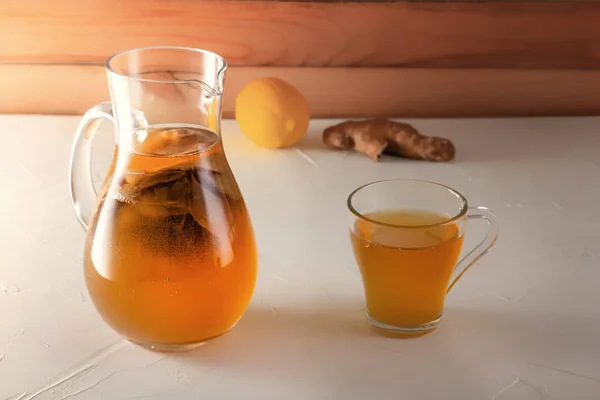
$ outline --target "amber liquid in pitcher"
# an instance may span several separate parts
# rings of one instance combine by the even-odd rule
[[[362,275],[368,312],[370,316],[379,322],[396,327],[413,327],[436,320],[442,313],[446,293],[451,275],[456,264],[462,247],[463,237],[456,223],[442,224],[450,219],[445,215],[419,210],[376,211],[365,215],[370,220],[395,226],[379,225],[363,219],[356,219],[351,235],[353,250]],[[423,229],[415,227],[423,225],[436,225]],[[396,228],[397,225],[415,228]]]
[[[131,153],[121,154],[118,147],[100,196],[101,200],[90,224],[84,257],[85,279],[92,301],[103,318],[112,328],[127,339],[150,347],[191,345],[217,336],[231,329],[245,312],[253,293],[257,272],[257,255],[252,225],[243,200],[225,157],[219,136],[208,130],[191,126],[163,126],[150,129]]]

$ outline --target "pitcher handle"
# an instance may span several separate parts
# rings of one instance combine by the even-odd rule
[[[447,290],[447,294],[457,282],[472,265],[490,250],[495,243],[499,232],[498,222],[496,217],[488,208],[481,206],[469,208],[466,220],[483,219],[488,223],[488,229],[483,239],[457,263],[451,278],[451,283]]]
[[[88,228],[89,219],[96,204],[97,196],[97,192],[94,186],[91,170],[91,144],[99,126],[106,118],[114,123],[114,119],[111,102],[103,102],[88,110],[83,116],[77,129],[74,140],[71,152],[69,170],[69,183],[70,195],[73,207],[79,221],[86,231]]]

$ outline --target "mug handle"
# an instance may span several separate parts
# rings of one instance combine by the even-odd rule
[[[496,217],[488,208],[481,206],[469,208],[466,220],[483,219],[488,223],[488,229],[484,238],[470,251],[459,261],[453,271],[451,279],[451,283],[448,288],[446,293],[448,293],[468,269],[478,260],[489,251],[496,242],[499,231],[498,221]]]
[[[73,207],[79,221],[86,231],[88,228],[88,223],[96,203],[97,197],[97,192],[94,186],[91,170],[91,144],[100,124],[106,119],[114,122],[113,108],[111,102],[103,102],[89,109],[83,116],[76,131],[74,140],[71,152],[69,170],[69,183],[70,195]]]

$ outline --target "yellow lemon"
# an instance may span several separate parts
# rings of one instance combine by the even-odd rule
[[[269,148],[279,148],[292,146],[299,141],[306,132],[310,118],[310,114],[308,104],[304,96],[292,85],[285,81],[278,78],[262,78],[251,81],[244,86],[236,98],[235,113],[235,118],[243,133],[259,146]]]

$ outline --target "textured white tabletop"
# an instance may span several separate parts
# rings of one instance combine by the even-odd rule
[[[600,399],[600,118],[461,120],[412,120],[425,133],[451,138],[457,146],[457,161],[439,164],[388,158],[377,164],[364,156],[325,149],[320,142],[320,130],[333,121],[314,121],[310,132],[298,148],[275,151],[259,149],[239,133],[233,121],[224,122],[225,149],[253,219],[259,250],[259,278],[251,307],[233,331],[191,352],[168,355],[147,351],[123,341],[104,324],[90,302],[83,282],[82,261],[84,234],[71,208],[67,186],[68,156],[78,117],[0,116],[0,399],[430,399]],[[413,339],[390,339],[373,333],[366,323],[360,277],[349,245],[345,203],[348,192],[365,182],[394,177],[426,178],[450,185],[467,196],[471,205],[486,205],[498,215],[501,233],[495,248],[467,273],[447,298],[443,325],[430,335]],[[94,161],[99,181],[112,155],[111,126],[104,126],[98,137]],[[465,248],[479,238],[476,223],[468,230]]]

